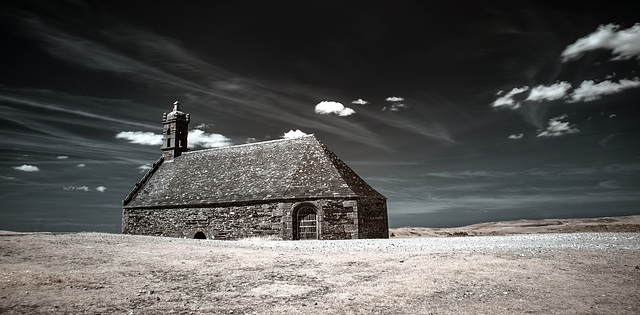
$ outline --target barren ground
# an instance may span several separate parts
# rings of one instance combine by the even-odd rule
[[[0,240],[0,313],[17,314],[83,313],[90,314],[385,314],[640,314],[640,216],[614,218],[505,222],[450,229],[392,229],[393,235],[420,237],[384,240],[321,241],[288,242],[259,239],[232,241],[197,240],[95,233],[62,234],[1,232]],[[443,237],[449,235],[495,235],[467,237]],[[585,231],[598,233],[556,233]]]

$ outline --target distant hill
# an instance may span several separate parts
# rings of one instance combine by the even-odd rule
[[[411,227],[391,228],[389,234],[391,238],[441,237],[464,236],[477,236],[500,235],[523,234],[556,233],[600,232],[640,232],[640,215],[632,216],[589,218],[563,219],[525,220],[492,222],[475,224],[461,227],[451,228],[433,228]]]

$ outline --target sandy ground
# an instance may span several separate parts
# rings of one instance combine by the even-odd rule
[[[15,233],[5,231],[0,234],[0,312],[4,314],[294,314],[640,314],[640,233],[523,234],[502,236],[411,238],[384,240],[286,242],[256,239],[237,241],[213,241],[92,233],[53,234],[47,233]],[[457,232],[500,233],[475,227],[429,230],[439,236]],[[592,222],[597,225],[637,224],[638,217],[624,217]],[[506,222],[487,226],[513,232],[519,229]],[[557,219],[567,229],[572,223]],[[580,228],[574,227],[568,230],[580,232]]]

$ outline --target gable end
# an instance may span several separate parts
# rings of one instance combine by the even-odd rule
[[[164,161],[164,157],[160,157],[152,166],[151,168],[144,176],[140,181],[136,183],[134,188],[127,196],[123,201],[123,206],[125,206],[136,196],[139,191],[153,175],[158,169],[163,162]]]

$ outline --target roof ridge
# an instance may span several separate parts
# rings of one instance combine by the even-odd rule
[[[248,143],[219,147],[205,149],[192,151],[183,152],[183,154],[191,154],[201,152],[218,150],[222,150],[230,148],[243,147],[247,146],[260,145],[270,143],[280,142],[287,141],[292,141],[297,140],[301,138],[314,137],[317,141],[317,138],[315,138],[315,134],[308,134],[306,135],[294,138],[286,139],[278,139],[256,142],[252,143]]]

